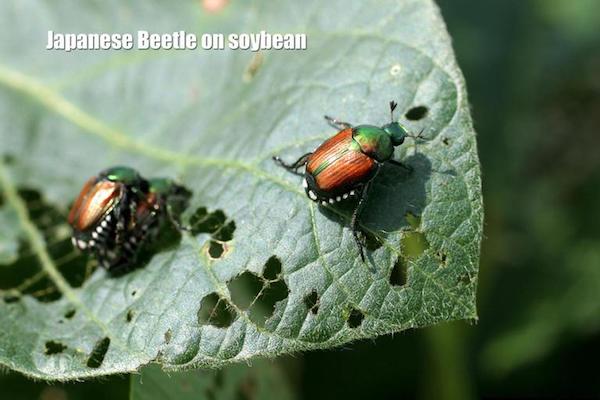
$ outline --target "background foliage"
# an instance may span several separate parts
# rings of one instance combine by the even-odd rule
[[[594,363],[600,354],[598,275],[600,240],[597,227],[600,178],[597,153],[600,106],[600,61],[597,30],[600,13],[596,1],[544,1],[510,2],[453,0],[440,2],[461,67],[467,78],[483,166],[486,219],[479,297],[480,322],[476,325],[454,324],[356,343],[343,350],[314,352],[278,363],[290,383],[303,397],[328,396],[393,398],[399,395],[427,398],[465,398],[482,394],[492,395],[541,394],[600,394]],[[97,394],[113,391],[126,395],[128,379],[117,377],[106,381],[48,387],[40,383],[32,383],[13,373],[1,378],[4,392],[25,399],[56,389],[78,399],[85,390]]]

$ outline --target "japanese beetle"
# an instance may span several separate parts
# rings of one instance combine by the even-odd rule
[[[280,166],[293,173],[304,177],[303,185],[307,195],[312,200],[323,205],[334,204],[355,196],[359,198],[351,218],[351,227],[362,261],[366,261],[363,250],[364,244],[358,233],[358,219],[363,206],[367,198],[370,185],[384,163],[388,163],[411,171],[411,168],[393,159],[394,148],[402,144],[407,136],[412,137],[402,125],[393,119],[393,113],[398,103],[391,101],[390,106],[391,122],[380,127],[369,125],[361,125],[355,126],[328,116],[324,117],[330,124],[339,129],[338,133],[324,142],[313,152],[304,154],[296,161],[290,164],[284,162],[278,157],[273,157],[274,161]],[[305,167],[304,173],[298,172],[300,167]]]
[[[109,270],[127,267],[136,261],[138,250],[148,237],[154,237],[163,220],[167,217],[179,227],[179,223],[172,217],[172,210],[181,211],[185,208],[190,194],[186,189],[166,179],[144,179],[134,169],[127,167],[113,167],[88,180],[85,184],[70,210],[68,221],[73,228],[72,243],[79,249],[93,253],[100,265]]]

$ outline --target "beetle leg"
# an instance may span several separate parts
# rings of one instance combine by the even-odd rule
[[[176,217],[171,204],[167,204],[166,207],[166,214],[171,223],[180,231],[191,232],[192,230],[191,226],[184,225],[181,223],[178,217]]]
[[[368,192],[370,188],[372,182],[379,172],[381,164],[376,162],[376,168],[375,172],[372,177],[361,189],[360,198],[354,211],[352,215],[351,222],[351,228],[356,244],[357,244],[362,261],[365,262],[364,250],[365,244],[361,237],[359,236],[358,221],[359,216],[366,201],[368,196]]]
[[[413,167],[410,166],[393,159],[389,159],[391,160],[386,161],[392,165],[403,168],[405,170],[408,172],[412,172],[413,171]]]
[[[129,201],[129,195],[128,190],[124,190],[123,195],[120,201],[120,204],[116,207],[114,217],[116,221],[114,223],[114,227],[115,231],[114,235],[116,244],[120,244],[124,239],[125,234],[128,228],[129,221],[131,217],[131,211]]]
[[[359,253],[363,262],[365,262],[364,249],[364,244],[362,239],[360,236],[360,232],[358,226],[358,219],[368,196],[368,192],[370,185],[370,181],[362,187],[361,192],[360,198],[358,202],[352,215],[351,222],[351,229],[356,243],[358,247]]]
[[[285,163],[280,157],[276,156],[273,157],[274,162],[278,165],[282,167],[290,172],[300,176],[304,175],[296,170],[301,167],[305,165],[312,153],[306,153],[293,163],[289,164]]]
[[[350,123],[344,122],[332,117],[325,115],[324,116],[324,117],[330,125],[337,129],[343,129],[352,128],[352,126]]]

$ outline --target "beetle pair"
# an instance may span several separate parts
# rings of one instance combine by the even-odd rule
[[[77,248],[93,253],[101,266],[107,269],[121,269],[131,266],[136,259],[139,250],[148,238],[153,238],[165,220],[169,220],[179,227],[179,224],[172,212],[186,208],[190,194],[185,188],[167,179],[159,178],[146,180],[133,169],[128,167],[112,167],[87,180],[70,210],[68,220],[73,229],[72,242]]]
[[[402,144],[406,137],[420,138],[420,134],[416,136],[409,135],[405,127],[393,119],[393,115],[398,103],[391,101],[390,106],[391,122],[380,127],[369,125],[361,125],[355,126],[328,116],[324,116],[328,122],[339,130],[339,132],[319,146],[314,152],[304,154],[296,161],[290,164],[284,162],[278,157],[273,157],[274,161],[280,166],[293,173],[304,177],[303,185],[307,195],[310,199],[325,206],[329,204],[334,204],[357,195],[358,201],[352,215],[350,226],[362,260],[365,261],[363,241],[359,235],[358,220],[362,209],[367,199],[370,186],[380,170],[382,164],[387,163],[403,168],[409,171],[413,169],[393,159],[394,148]],[[305,167],[304,173],[297,172],[301,167]]]
[[[144,179],[133,169],[126,167],[115,167],[104,171],[87,181],[71,209],[68,219],[73,229],[73,244],[80,249],[93,252],[102,267],[109,269],[130,266],[135,260],[139,249],[148,237],[154,237],[162,222],[168,220],[180,227],[172,212],[174,208],[181,212],[186,206],[191,192],[167,179]],[[398,103],[390,102],[391,122],[380,127],[369,125],[359,125],[354,127],[349,123],[325,116],[329,123],[339,129],[338,133],[323,143],[313,152],[305,154],[292,164],[285,163],[278,157],[273,157],[276,163],[291,172],[304,177],[303,185],[307,195],[310,199],[323,205],[334,204],[356,196],[358,200],[351,219],[351,227],[361,258],[365,262],[364,244],[359,234],[358,221],[362,209],[367,199],[370,186],[383,164],[387,163],[411,170],[410,168],[393,159],[394,148],[402,144],[407,136],[417,138],[421,136],[411,136],[403,126],[392,118]],[[305,167],[304,173],[297,172],[301,167]]]

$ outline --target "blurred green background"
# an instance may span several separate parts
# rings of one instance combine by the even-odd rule
[[[392,398],[459,399],[484,397],[561,396],[600,397],[597,361],[600,355],[600,175],[600,0],[520,0],[494,1],[443,0],[439,2],[454,44],[458,60],[465,75],[478,139],[482,166],[485,209],[485,227],[478,298],[480,319],[474,326],[463,322],[355,343],[345,348],[305,354],[277,361],[298,398]],[[8,372],[0,376],[1,399],[73,399],[128,398],[129,377],[121,376],[80,383],[48,385]]]

